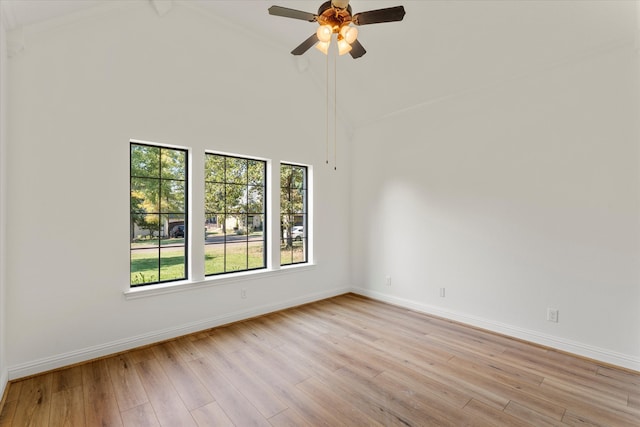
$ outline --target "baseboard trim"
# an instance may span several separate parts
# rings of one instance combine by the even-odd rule
[[[7,388],[9,379],[8,376],[8,372],[6,369],[2,369],[2,371],[0,371],[0,412],[1,414],[7,397],[6,394],[8,389]]]
[[[9,367],[2,378],[5,384],[9,380],[13,380],[30,376],[76,364],[159,342],[219,326],[243,320],[332,297],[350,292],[351,288],[336,288],[330,290],[294,298],[274,304],[266,304],[249,309],[224,314],[179,326],[156,331],[111,342],[19,364]]]
[[[557,337],[474,316],[448,310],[407,299],[397,297],[367,289],[359,288],[351,288],[353,293],[409,309],[455,321],[475,327],[522,340],[604,363],[608,365],[612,365],[633,371],[640,372],[640,358]]]

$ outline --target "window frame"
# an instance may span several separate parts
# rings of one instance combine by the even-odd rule
[[[268,177],[269,161],[264,159],[249,156],[211,151],[205,151],[204,174],[204,198],[202,206],[206,223],[212,216],[221,215],[225,221],[235,213],[228,211],[228,186],[244,186],[246,198],[246,212],[234,212],[244,215],[245,219],[256,216],[262,216],[261,227],[261,239],[252,239],[248,233],[245,241],[245,268],[227,270],[227,256],[228,244],[237,243],[231,239],[227,240],[230,235],[226,230],[226,222],[223,226],[225,230],[223,243],[207,243],[206,235],[205,233],[204,252],[205,259],[204,266],[204,279],[227,277],[233,274],[243,274],[268,270],[269,238],[268,234],[269,228],[269,181]],[[207,209],[208,185],[221,185],[224,189],[224,211],[219,213]],[[223,246],[223,271],[207,272],[207,246]],[[242,183],[231,180],[227,176],[228,159],[247,162],[246,180]],[[209,181],[207,162],[208,156],[214,156],[224,159],[224,174],[223,181]],[[249,195],[252,189],[261,188],[262,198],[262,212],[254,212],[249,209]],[[251,267],[250,247],[252,242],[262,242],[262,265],[257,267]],[[249,171],[249,162],[261,163],[262,169],[261,184],[252,183]]]
[[[189,280],[190,265],[189,254],[189,222],[190,202],[189,198],[190,158],[190,152],[187,148],[163,144],[134,140],[129,140],[129,203],[130,237],[129,264],[130,276],[129,285],[131,290],[145,287]],[[134,220],[134,215],[152,215],[158,217],[157,270],[156,268],[157,280],[139,283],[133,283],[133,254],[142,250],[155,250],[155,247],[143,248],[133,248],[135,229],[138,224]],[[162,270],[163,250],[169,247],[162,244],[162,240],[171,233],[171,223],[168,219],[174,214],[184,219],[176,221],[181,223],[173,226],[183,225],[183,231],[182,255],[183,261],[183,273],[181,277],[162,280]],[[158,180],[158,212],[144,212],[134,211],[133,200],[134,183],[135,179],[144,180]],[[158,176],[133,175],[133,146],[158,149]],[[163,213],[162,200],[163,202],[162,185],[163,181],[174,181],[182,183],[182,212],[167,211]],[[183,153],[183,179],[163,177],[162,153],[165,150]],[[167,231],[163,229],[162,216],[167,216]],[[148,232],[153,236],[153,231],[149,227]]]
[[[298,189],[292,186],[287,186],[281,181],[279,187],[279,196],[281,201],[279,213],[280,227],[279,241],[280,261],[279,266],[282,268],[288,268],[302,265],[306,265],[310,263],[310,215],[310,196],[311,192],[309,184],[310,167],[302,164],[289,162],[280,162],[279,173],[282,178],[282,167],[299,168],[303,170],[303,176],[302,187]],[[293,217],[298,216],[302,216],[302,221],[303,233],[300,239],[302,243],[303,261],[295,261],[294,249],[295,237],[284,236],[283,219],[286,216]],[[289,194],[289,200],[291,200],[291,192],[295,190],[303,190],[302,212],[285,212],[284,207],[282,205],[283,190],[287,190]],[[289,246],[289,242],[285,243],[285,239],[291,239],[291,263],[283,263],[283,243],[286,250]],[[294,218],[291,226],[291,230],[297,226]]]

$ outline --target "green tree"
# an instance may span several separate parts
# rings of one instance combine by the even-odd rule
[[[235,218],[238,227],[248,227],[248,215],[259,214],[264,215],[265,168],[264,162],[227,156],[208,154],[205,163],[205,209],[209,218],[215,218],[217,223],[225,226],[225,220],[230,217]]]
[[[185,204],[186,152],[182,151],[144,145],[131,144],[131,211],[133,222],[140,228],[148,230],[152,234],[161,230],[161,226],[168,222],[168,218],[184,215],[186,208]]]

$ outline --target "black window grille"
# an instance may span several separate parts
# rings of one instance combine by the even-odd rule
[[[207,153],[205,163],[205,276],[266,268],[266,253],[267,249],[266,234],[266,162],[254,159]]]
[[[188,227],[187,196],[188,175],[187,162],[188,152],[185,150],[131,142],[130,148],[130,287],[187,279],[187,255]]]
[[[280,190],[281,232],[280,257],[282,265],[288,265],[304,263],[308,262],[308,215],[307,208],[308,190],[307,181],[308,169],[304,166],[282,163],[280,170],[280,178],[281,186]]]

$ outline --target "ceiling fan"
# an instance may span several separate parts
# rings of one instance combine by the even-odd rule
[[[364,55],[366,51],[357,39],[358,32],[357,28],[350,25],[358,26],[379,23],[399,21],[403,20],[405,13],[404,6],[399,6],[374,10],[353,14],[348,0],[330,0],[322,4],[316,14],[278,6],[271,6],[268,10],[271,15],[303,20],[310,22],[316,22],[320,25],[317,31],[292,51],[292,55],[301,55],[315,45],[323,53],[327,54],[333,33],[337,34],[338,53],[342,55],[349,53],[355,59]]]

